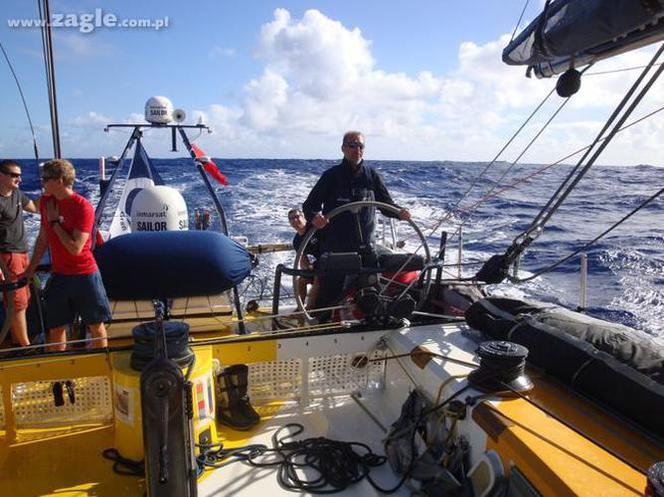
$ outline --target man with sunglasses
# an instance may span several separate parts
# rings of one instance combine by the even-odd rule
[[[365,145],[364,135],[358,131],[349,131],[344,134],[341,147],[344,157],[341,163],[325,171],[313,188],[303,204],[303,210],[307,219],[317,228],[322,230],[323,252],[358,252],[362,257],[364,265],[373,265],[375,258],[373,243],[373,235],[375,223],[375,208],[361,208],[358,212],[346,212],[337,216],[330,222],[326,216],[333,209],[354,201],[376,201],[396,206],[379,173],[373,168],[365,164],[363,157]],[[327,281],[322,286],[328,287],[321,290],[319,302],[323,305],[327,305],[339,291],[340,283]],[[398,215],[385,211],[381,211],[385,216],[408,220],[412,217],[407,209],[401,209]]]
[[[17,162],[10,160],[1,160],[0,165],[0,255],[9,273],[4,275],[0,270],[0,280],[16,281],[24,272],[28,265],[28,250],[23,217],[23,211],[36,213],[37,209],[33,201],[19,189],[21,181],[21,168]],[[13,291],[14,313],[11,319],[11,334],[13,345],[18,346],[26,346],[30,344],[27,331],[26,312],[30,298],[29,284]],[[4,299],[6,305],[8,296],[5,292]]]
[[[69,161],[57,159],[44,163],[41,175],[44,194],[40,202],[41,226],[30,263],[26,271],[27,277],[33,274],[47,248],[51,251],[52,278],[49,282],[46,298],[46,309],[47,327],[49,331],[50,350],[66,350],[66,328],[74,320],[74,314],[80,314],[82,321],[89,329],[94,340],[92,347],[105,347],[107,343],[104,322],[111,320],[110,307],[99,271],[91,249],[91,237],[94,221],[94,210],[88,200],[74,191],[75,169]]]
[[[363,133],[356,131],[348,131],[343,137],[341,149],[344,157],[341,163],[325,171],[311,191],[303,204],[303,210],[307,219],[318,229],[325,229],[325,241],[324,248],[328,251],[342,252],[347,251],[358,251],[362,253],[371,249],[375,221],[373,209],[368,208],[355,215],[349,212],[336,217],[330,225],[326,215],[335,208],[348,203],[361,200],[373,200],[396,206],[379,173],[373,168],[365,164],[363,158],[365,143]],[[397,217],[403,220],[411,219],[408,209],[401,209],[398,216],[386,211],[382,213],[389,217]]]

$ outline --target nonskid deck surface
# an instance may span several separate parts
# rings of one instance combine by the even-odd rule
[[[228,448],[248,444],[262,444],[272,447],[272,435],[281,427],[290,423],[298,423],[304,427],[304,431],[294,438],[299,440],[315,437],[324,437],[337,441],[360,442],[368,445],[375,454],[384,455],[382,442],[387,434],[379,424],[388,429],[393,420],[382,419],[394,408],[384,392],[371,394],[363,397],[357,401],[349,396],[323,400],[308,407],[298,407],[292,410],[286,408],[265,422],[250,434],[228,431],[223,435]],[[240,462],[236,462],[219,469],[209,472],[199,485],[199,496],[237,496],[241,497],[294,495],[294,493],[278,486],[276,468],[256,468]],[[399,482],[400,477],[392,471],[387,462],[383,465],[372,469],[370,475],[376,483],[386,489],[393,487]],[[350,496],[359,496],[384,495],[373,488],[367,480],[364,479],[342,491],[339,495]],[[411,491],[405,485],[392,495],[410,495]],[[303,470],[301,477],[317,477],[317,473]],[[307,492],[298,492],[296,495],[305,495]]]

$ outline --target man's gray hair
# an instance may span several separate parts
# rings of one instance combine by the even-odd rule
[[[351,130],[352,131],[347,131],[344,135],[342,140],[342,144],[345,144],[348,140],[349,138],[354,137],[360,136],[364,137],[363,133],[359,131],[355,131]]]

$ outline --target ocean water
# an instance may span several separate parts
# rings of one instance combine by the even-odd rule
[[[445,262],[457,263],[459,237],[454,235],[462,223],[463,263],[480,263],[494,254],[502,253],[527,226],[572,167],[561,165],[550,169],[515,188],[504,188],[536,170],[541,166],[520,164],[499,184],[495,183],[509,165],[494,163],[468,195],[463,196],[487,164],[480,163],[393,161],[370,161],[381,173],[395,201],[408,208],[426,235],[432,252],[437,252],[442,229],[449,234]],[[658,199],[587,250],[588,264],[587,308],[590,314],[646,331],[664,344],[664,202]],[[225,210],[231,235],[247,236],[250,244],[291,242],[293,233],[287,221],[287,210],[301,204],[321,173],[338,161],[312,160],[217,159],[216,163],[231,181],[229,187],[215,186]],[[555,262],[586,243],[663,186],[652,178],[661,178],[661,169],[652,166],[618,167],[595,166],[580,183],[523,257],[520,276],[527,276]],[[575,308],[579,305],[579,260],[577,256],[553,271],[529,282],[517,285],[506,283],[489,287],[490,292],[537,299]],[[196,207],[213,212],[212,229],[219,229],[220,224],[197,170],[188,159],[157,160],[153,161],[166,183],[180,190],[188,204],[191,226]],[[293,252],[264,254],[245,291],[245,296],[269,295],[275,266],[279,263],[292,263]],[[95,203],[99,200],[97,161],[89,159],[73,160],[78,176],[75,189]],[[23,189],[33,197],[41,193],[34,161],[23,161]],[[420,242],[406,223],[398,223],[398,238],[414,251]],[[30,215],[26,225],[32,239],[38,231],[38,218]],[[105,218],[108,222],[120,193],[110,199]],[[492,188],[503,193],[477,204]],[[480,266],[463,266],[463,276],[471,276]]]

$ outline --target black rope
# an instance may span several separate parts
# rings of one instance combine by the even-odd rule
[[[410,476],[417,458],[413,457],[409,466],[398,483],[393,488],[384,488],[377,484],[370,476],[371,469],[382,465],[387,461],[386,457],[374,453],[368,445],[360,442],[344,442],[321,437],[287,441],[302,433],[304,429],[303,425],[296,423],[289,423],[279,428],[272,436],[272,449],[262,444],[256,444],[230,449],[224,449],[222,444],[201,446],[201,455],[197,457],[200,475],[205,468],[219,468],[235,462],[241,462],[256,467],[277,467],[277,478],[280,485],[285,489],[316,494],[331,494],[341,492],[350,486],[366,478],[372,487],[381,493],[390,494],[398,490]],[[468,384],[440,403],[428,409],[423,410],[415,423],[415,428],[412,432],[410,443],[414,454],[416,451],[415,436],[428,415],[443,408],[469,388]],[[300,476],[305,468],[315,472],[304,479]],[[295,430],[282,436],[282,432],[292,428]]]
[[[145,476],[144,460],[138,461],[126,458],[121,455],[118,450],[114,448],[106,449],[101,453],[103,458],[113,461],[113,470],[116,474],[128,476],[136,476],[141,477]]]
[[[520,283],[526,282],[551,271],[560,265],[564,263],[585,250],[612,231],[628,219],[664,193],[664,188],[662,188],[637,207],[595,238],[557,262],[549,266],[526,278],[514,278],[513,281]]]
[[[424,349],[417,349],[410,352],[394,355],[381,357],[374,359],[369,359],[369,362],[382,362],[406,357],[429,356],[432,358],[436,358],[464,366],[476,368],[479,367],[479,364],[450,357],[446,355],[429,351]]]
[[[343,491],[351,485],[366,478],[375,489],[384,493],[394,492],[398,487],[391,489],[383,489],[372,480],[369,473],[371,469],[383,465],[386,461],[386,457],[374,453],[368,445],[358,442],[344,442],[321,437],[308,438],[303,440],[290,440],[304,431],[303,425],[296,423],[289,423],[278,429],[272,436],[272,449],[260,443],[232,449],[224,449],[222,444],[204,447],[197,460],[200,468],[208,467],[217,468],[233,462],[243,462],[255,467],[277,467],[277,479],[282,488],[316,494],[330,494]],[[306,468],[314,472],[303,478],[301,471]],[[295,431],[282,434],[291,429]]]
[[[147,323],[143,325],[135,328],[133,332],[134,343],[130,360],[130,364],[133,370],[141,371],[154,359],[156,335],[161,332],[157,325],[152,323]],[[181,367],[189,366],[188,376],[195,361],[195,355],[189,345],[189,330],[187,326],[172,326],[165,332],[167,356]]]

